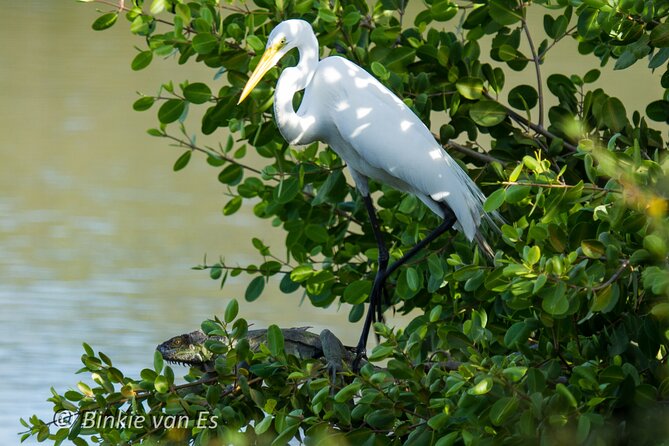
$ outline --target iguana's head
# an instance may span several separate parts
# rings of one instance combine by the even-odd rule
[[[204,343],[208,336],[201,331],[197,330],[190,333],[180,335],[173,337],[157,346],[157,349],[161,354],[164,360],[173,363],[178,363],[183,365],[198,366],[203,366],[212,359],[213,354],[205,348]]]

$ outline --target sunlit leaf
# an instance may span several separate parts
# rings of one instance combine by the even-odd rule
[[[503,122],[507,115],[506,109],[500,104],[494,101],[482,100],[470,106],[469,114],[473,121],[479,125],[486,127],[491,127]]]
[[[113,26],[116,22],[118,18],[118,13],[114,12],[109,12],[111,13],[106,13],[102,15],[95,20],[92,25],[92,29],[97,31],[104,30]]]

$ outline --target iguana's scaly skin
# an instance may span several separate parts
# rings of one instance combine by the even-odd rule
[[[284,338],[284,349],[287,354],[293,355],[301,359],[312,359],[325,358],[329,369],[335,373],[342,370],[345,363],[349,368],[355,355],[353,347],[345,347],[333,333],[326,329],[319,335],[308,331],[308,326],[299,328],[286,328],[281,330]],[[216,336],[209,337],[200,330],[174,337],[160,344],[157,349],[166,361],[200,368],[204,371],[212,371],[216,355],[206,349],[204,344],[207,339],[223,339]],[[252,350],[258,350],[260,345],[267,341],[267,329],[260,329],[256,330],[249,330],[246,337]]]

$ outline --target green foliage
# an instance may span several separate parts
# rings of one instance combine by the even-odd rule
[[[218,426],[177,429],[80,429],[80,424],[57,430],[34,417],[24,424],[39,440],[92,442],[186,443],[284,443],[293,438],[375,444],[657,444],[669,436],[666,424],[669,395],[669,273],[667,269],[669,162],[666,156],[669,115],[669,2],[538,1],[531,5],[510,0],[456,4],[448,0],[427,1],[411,23],[404,14],[404,2],[389,0],[324,2],[259,0],[241,6],[212,0],[158,0],[144,6],[137,0],[126,4],[123,16],[146,46],[132,61],[132,69],[144,69],[156,57],[170,56],[179,63],[205,63],[215,80],[209,83],[165,82],[157,95],[139,98],[132,107],[157,112],[159,126],[148,132],[182,148],[173,170],[185,169],[193,152],[203,153],[230,198],[222,213],[233,216],[243,205],[252,205],[254,214],[285,230],[285,246],[272,248],[256,237],[259,264],[230,265],[222,261],[198,266],[223,285],[229,276],[250,275],[246,300],[258,300],[278,275],[282,293],[302,292],[315,307],[343,303],[353,321],[360,319],[379,255],[362,202],[343,174],[344,163],[329,149],[316,143],[300,150],[287,145],[276,128],[271,109],[273,89],[280,70],[271,71],[241,106],[236,103],[250,71],[257,64],[269,31],[284,18],[302,17],[314,25],[323,55],[340,54],[372,72],[407,103],[426,123],[437,117],[446,122],[435,137],[463,164],[487,194],[486,211],[499,210],[506,221],[493,245],[496,259],[487,263],[459,233],[431,245],[420,258],[397,271],[387,282],[391,302],[401,311],[420,309],[424,314],[396,333],[377,323],[382,342],[368,357],[382,368],[364,367],[359,375],[347,374],[334,383],[320,363],[287,357],[274,328],[269,347],[253,354],[241,341],[247,325],[230,306],[223,319],[202,324],[205,332],[227,336],[229,342],[209,342],[211,351],[220,354],[214,375],[195,385],[201,373],[193,369],[178,386],[170,367],[157,363],[137,378],[126,377],[87,345],[82,360],[94,383],[51,397],[55,410],[185,414],[191,418],[205,408],[220,417]],[[577,40],[579,52],[621,70],[639,62],[660,73],[664,96],[651,101],[643,111],[633,111],[596,84],[601,72],[544,74],[540,68],[565,38]],[[439,221],[416,199],[379,184],[371,184],[392,258],[398,258]],[[528,8],[544,8],[543,36],[532,36],[525,21]],[[227,141],[214,148],[197,145],[189,126]],[[526,69],[536,75],[536,83],[509,88],[504,83]],[[116,24],[119,13],[104,11],[92,26],[98,31]],[[483,39],[490,40],[490,63],[480,62]],[[200,122],[193,123],[188,112],[195,106],[205,110]],[[296,63],[295,53],[283,59],[284,66]]]

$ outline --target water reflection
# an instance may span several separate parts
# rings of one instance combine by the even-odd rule
[[[81,367],[82,340],[107,353],[119,368],[134,376],[151,364],[154,346],[174,335],[195,329],[203,319],[222,313],[230,298],[243,296],[249,277],[230,278],[223,291],[202,272],[190,270],[207,254],[212,260],[223,254],[230,263],[260,262],[249,239],[261,233],[267,245],[281,245],[278,231],[252,217],[249,206],[233,219],[223,219],[219,211],[227,199],[213,169],[199,159],[178,175],[170,169],[179,152],[144,132],[156,124],[155,110],[140,115],[130,109],[137,90],[155,92],[161,81],[210,81],[214,73],[203,67],[179,67],[171,61],[158,61],[144,72],[134,73],[129,68],[136,42],[121,19],[114,29],[97,34],[88,27],[97,15],[93,6],[67,2],[32,1],[12,2],[4,11],[5,21],[0,29],[0,120],[2,127],[0,174],[0,328],[0,444],[17,444],[18,419],[36,413],[44,419],[50,419],[49,386],[61,392],[90,377],[73,373]],[[280,296],[277,285],[267,286],[261,305],[242,305],[241,313],[259,327],[274,322],[284,326],[311,325],[316,329],[346,326],[346,312],[298,307],[299,297]]]

